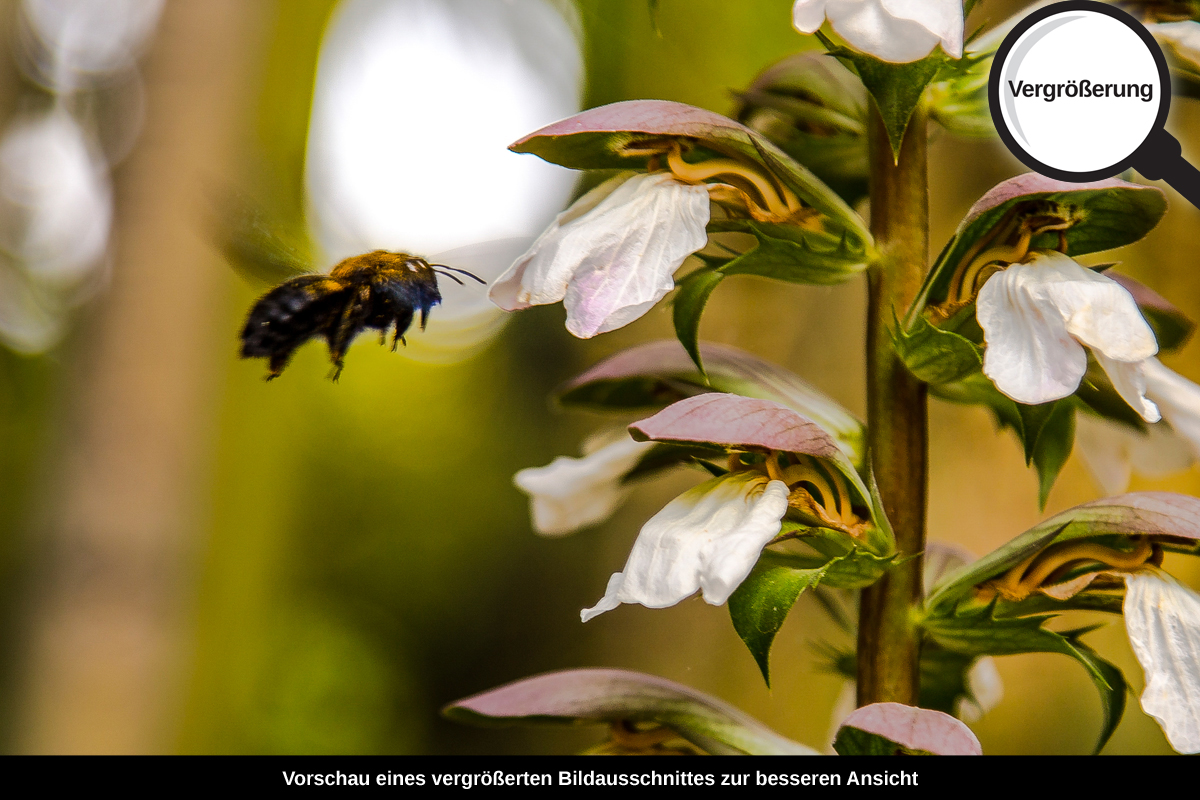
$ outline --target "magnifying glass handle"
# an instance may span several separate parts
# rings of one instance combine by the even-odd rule
[[[1150,180],[1164,180],[1194,205],[1200,208],[1200,171],[1182,157],[1182,149],[1178,140],[1162,128],[1154,130],[1134,155],[1131,163],[1139,173]]]

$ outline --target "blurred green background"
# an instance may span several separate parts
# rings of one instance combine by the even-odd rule
[[[560,305],[520,312],[493,343],[463,364],[433,365],[410,361],[362,337],[338,383],[330,382],[324,347],[308,344],[280,379],[266,384],[262,363],[238,360],[236,335],[257,291],[229,270],[214,247],[208,217],[214,186],[272,180],[267,189],[298,223],[302,214],[304,146],[317,52],[334,0],[168,2],[143,66],[146,123],[135,151],[114,170],[116,221],[111,282],[77,314],[68,339],[48,355],[27,358],[0,348],[0,728],[9,752],[360,753],[572,753],[598,740],[600,731],[561,729],[474,730],[442,721],[437,710],[450,701],[532,673],[579,666],[618,666],[659,674],[723,698],[797,740],[824,748],[841,679],[827,672],[811,644],[843,641],[809,598],[797,604],[776,645],[770,691],[731,628],[727,612],[694,598],[666,611],[626,606],[581,626],[577,612],[600,597],[609,574],[620,569],[641,523],[695,478],[678,474],[643,485],[610,523],[562,540],[539,539],[530,531],[526,499],[510,485],[513,472],[571,453],[603,420],[553,412],[546,396],[557,384],[613,351],[672,333],[665,305],[625,329],[584,342],[566,334]],[[791,31],[788,0],[578,0],[586,74],[585,107],[631,98],[667,98],[729,113],[732,95],[762,68],[813,43]],[[723,284],[705,316],[701,334],[780,362],[863,414],[863,285],[799,287],[743,278]],[[983,410],[933,403],[931,537],[984,553],[1039,520],[1035,483],[1010,435],[999,434]],[[1093,743],[1100,720],[1098,699],[1079,666],[1049,655],[999,659],[1006,699],[974,726],[987,753],[1084,753]],[[991,185],[1023,170],[996,142],[958,140],[935,131],[931,159],[932,242],[939,248],[971,203]],[[1118,254],[1122,268],[1200,317],[1200,281],[1190,255],[1200,249],[1200,212],[1172,194],[1169,217],[1145,241]],[[1132,700],[1107,753],[1170,752],[1157,727]],[[1139,694],[1142,679],[1118,619],[1087,640],[1123,668]],[[1074,457],[1051,496],[1047,514],[1099,495]],[[1170,126],[1181,139],[1200,128],[1195,104],[1180,101]],[[998,20],[1022,4],[983,0],[968,28]],[[1133,486],[1198,493],[1196,469],[1177,477]],[[1200,347],[1191,345],[1167,365],[1200,380]],[[19,80],[8,73],[0,81],[0,102],[9,115],[19,106]],[[17,2],[0,5],[6,41],[11,42]],[[1195,587],[1200,571],[1182,561],[1167,566]]]

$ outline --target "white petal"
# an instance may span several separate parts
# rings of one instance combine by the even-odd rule
[[[688,256],[706,246],[710,204],[706,187],[678,182],[665,172],[632,177],[584,219],[579,220],[563,248],[578,264],[563,301],[568,315],[566,328],[581,339],[620,328],[642,316],[675,286],[672,276]]]
[[[1076,418],[1075,443],[1079,454],[1094,481],[1107,496],[1123,493],[1128,489],[1132,472],[1155,479],[1188,469],[1195,458],[1189,443],[1167,424],[1151,424],[1144,433],[1129,426],[1087,413],[1077,413]]]
[[[1080,342],[1110,361],[1131,362],[1143,360],[1157,353],[1157,341],[1129,292],[1115,282],[1080,265],[1059,252],[1033,252],[1028,263],[1014,264],[991,278],[982,286],[977,303],[977,318],[984,331],[987,344],[983,370],[1002,392],[1021,403],[1043,403],[1073,394],[1086,370],[1086,357]],[[1124,385],[1124,395],[1147,418],[1157,418],[1151,404],[1146,404],[1137,385],[1140,380],[1135,374],[1109,368]]]
[[[1093,350],[1093,354],[1110,379],[1117,392],[1146,422],[1154,423],[1162,419],[1157,405],[1146,397],[1146,380],[1143,368],[1143,362],[1126,362],[1110,359],[1098,350]]]
[[[1086,370],[1087,362],[1085,350],[1068,334],[1058,309],[1041,301],[1030,284],[1036,284],[1036,267],[1015,264],[987,280],[978,295],[976,317],[985,334],[986,348],[984,355],[983,371],[1002,393],[1019,402],[1030,404],[1042,403],[1068,396],[1076,390]]]
[[[910,62],[926,57],[940,42],[948,54],[956,58],[961,57],[963,44],[963,18],[960,0],[798,0],[793,6],[793,26],[802,32],[813,33],[819,28],[823,17],[827,17],[837,33],[856,49],[890,62]]]
[[[1145,689],[1140,700],[1143,710],[1158,721],[1172,747],[1182,753],[1200,753],[1200,596],[1180,584],[1168,575],[1156,569],[1146,569],[1126,577],[1126,592],[1123,611],[1130,642],[1145,675]]]
[[[623,184],[638,173],[623,172],[595,187],[558,215],[548,228],[538,237],[528,251],[519,257],[489,288],[489,299],[502,309],[509,311],[521,310],[531,306],[558,302],[565,295],[567,284],[573,274],[573,264],[556,258],[560,241],[567,233],[571,224],[593,210]]]
[[[584,622],[622,603],[638,603],[651,608],[669,607],[701,590],[708,604],[722,605],[753,568],[763,548],[778,532],[787,509],[788,485],[757,473],[739,472],[710,480],[677,497],[643,526],[623,571],[611,577],[605,595],[597,605],[580,613]]]
[[[524,469],[514,476],[515,485],[530,496],[531,515],[535,531],[546,536],[560,536],[607,519],[624,499],[626,492],[620,481],[636,464],[653,443],[635,442],[627,436],[581,458],[559,457],[545,467]]]
[[[946,53],[955,58],[961,58],[963,49],[964,27],[963,10],[961,0],[882,0],[883,8],[895,18],[917,22],[930,33],[938,37]]]
[[[1046,297],[1054,302],[1063,314],[1064,321],[1070,334],[1097,353],[1115,361],[1139,362],[1155,355],[1159,351],[1155,335],[1128,290],[1103,275],[1078,264],[1066,256],[1055,253],[1034,261],[1042,272]]]
[[[796,0],[793,5],[793,26],[802,33],[811,34],[816,32],[824,22],[826,11],[827,0]]]
[[[1189,445],[1194,456],[1200,459],[1200,387],[1164,366],[1154,357],[1144,362],[1143,367],[1147,385],[1147,393],[1157,404],[1165,420]]]

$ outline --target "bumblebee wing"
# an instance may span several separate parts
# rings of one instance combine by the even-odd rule
[[[252,284],[276,285],[296,276],[314,272],[311,244],[307,236],[296,226],[290,227],[263,207],[243,194],[230,192],[221,203],[216,225],[217,240],[223,254],[232,267]]]

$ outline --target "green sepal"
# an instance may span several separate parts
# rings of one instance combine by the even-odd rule
[[[820,581],[826,567],[798,568],[781,562],[776,554],[765,552],[750,574],[729,598],[728,605],[734,629],[745,644],[758,665],[766,684],[770,687],[769,653],[774,639],[791,609],[804,590],[815,587]]]
[[[920,380],[931,385],[938,385],[959,381],[980,370],[982,365],[982,355],[978,346],[960,334],[935,327],[923,316],[917,316],[906,330],[896,321],[893,330],[893,340],[896,351],[912,374]]]
[[[728,261],[718,268],[726,275],[749,274],[800,284],[823,285],[839,284],[865,271],[868,256],[864,247],[853,245],[846,235],[837,236],[821,231],[811,231],[796,226],[765,223],[748,220],[720,220],[709,224],[708,229],[714,232],[742,232],[752,234],[757,240],[757,245],[752,249]]]
[[[1120,720],[1124,710],[1126,686],[1123,676],[1117,668],[1102,659],[1078,639],[1095,627],[1060,633],[1044,628],[1051,615],[999,618],[994,615],[993,605],[958,612],[952,615],[924,619],[922,626],[928,636],[946,650],[968,656],[1007,655],[1040,652],[1061,654],[1073,658],[1084,667],[1100,695],[1104,720],[1095,750],[1097,754],[1108,741]]]
[[[847,48],[835,46],[822,35],[830,53],[856,72],[873,99],[883,121],[894,156],[897,160],[905,132],[926,88],[933,80],[949,58],[939,51],[917,61],[906,63],[892,63]]]
[[[1039,486],[1039,510],[1044,510],[1050,492],[1057,478],[1071,453],[1074,441],[1075,419],[1075,409],[1068,399],[1050,403],[1053,407],[1041,427],[1034,443],[1031,459],[1038,476]]]
[[[691,273],[682,280],[673,301],[673,319],[677,337],[701,373],[706,379],[699,346],[699,327],[703,310],[712,292],[725,276],[720,270],[710,267],[703,267]]]
[[[860,588],[873,584],[894,562],[895,556],[880,557],[859,547],[845,534],[825,529],[813,529],[802,539],[823,554],[819,556],[803,556],[765,551],[750,574],[729,599],[728,604],[734,628],[751,653],[769,686],[769,652],[774,639],[792,607],[803,592],[821,584],[834,588]],[[785,526],[797,526],[785,520]]]

